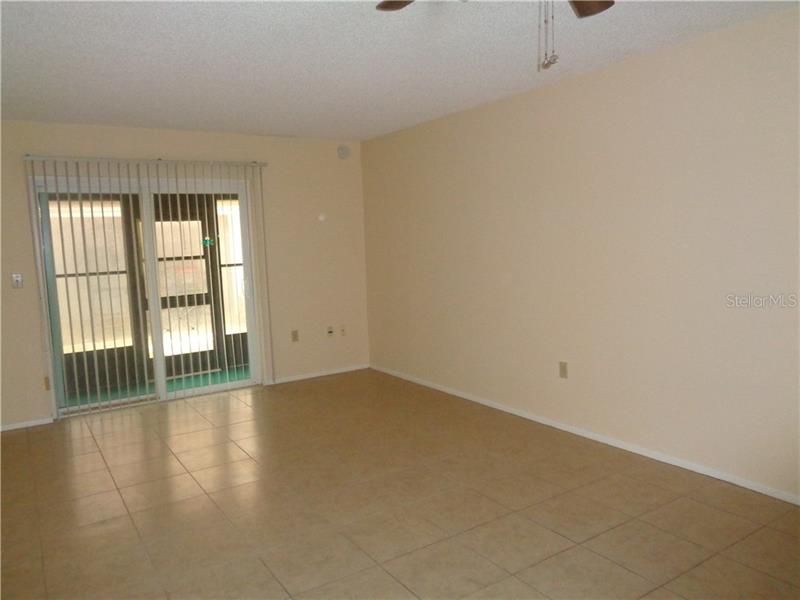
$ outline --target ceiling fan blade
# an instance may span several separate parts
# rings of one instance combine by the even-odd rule
[[[399,10],[411,4],[415,0],[382,0],[375,8],[380,11],[390,12]]]
[[[615,4],[614,0],[570,0],[570,3],[577,17],[582,18],[598,14],[610,8]]]

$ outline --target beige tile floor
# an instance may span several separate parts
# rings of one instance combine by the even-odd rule
[[[77,417],[48,426],[2,433],[2,598],[463,598],[800,598],[800,509],[778,500],[603,445],[372,371],[362,372]]]

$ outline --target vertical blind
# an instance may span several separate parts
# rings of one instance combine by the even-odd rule
[[[248,228],[251,203],[262,201],[262,165],[254,163],[212,163],[165,161],[28,157],[27,164],[31,204],[37,220],[50,329],[56,399],[61,412],[102,408],[118,403],[147,399],[163,399],[252,383],[255,377],[253,355],[257,353],[254,300]]]

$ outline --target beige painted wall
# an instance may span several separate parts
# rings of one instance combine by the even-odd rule
[[[363,155],[371,361],[374,365],[713,470],[790,498],[798,492],[798,309],[727,309],[727,294],[798,293],[798,15],[796,7],[744,25],[695,38],[680,46],[639,57],[547,87],[364,143]],[[569,361],[569,379],[558,379],[557,363]]]
[[[42,331],[31,229],[29,222],[23,160],[25,153],[48,155],[214,160],[252,160],[269,162],[264,177],[266,207],[264,223],[255,227],[255,258],[263,264],[265,231],[268,247],[275,376],[284,378],[368,364],[360,146],[351,142],[352,155],[347,161],[337,158],[337,142],[197,132],[4,121],[2,131],[2,424],[6,425],[48,417],[52,404],[42,384],[46,365],[42,353]],[[6,284],[14,271],[25,273],[26,286],[18,291]],[[327,326],[346,326],[346,335],[328,339],[324,331]],[[300,329],[300,343],[290,342],[290,330]],[[320,213],[328,215],[324,223],[317,220]]]

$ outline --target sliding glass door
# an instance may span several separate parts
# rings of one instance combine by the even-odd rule
[[[249,371],[241,225],[239,214],[239,201],[236,195],[190,194],[156,195],[154,203],[155,223],[155,251],[157,263],[161,326],[167,378],[171,388],[200,386],[249,379]],[[152,345],[148,351],[153,359]]]
[[[134,300],[142,295],[143,284],[138,267],[141,262],[130,234],[131,213],[138,200],[136,196],[65,193],[41,193],[39,197],[45,233],[45,259],[51,320],[59,325],[52,338],[63,356],[60,362],[61,380],[55,383],[61,389],[63,407],[88,406],[102,401],[148,397],[153,391],[153,366],[141,352],[149,327],[144,321],[141,306]]]
[[[151,162],[126,163],[99,161],[39,159],[30,161],[31,184],[39,221],[43,276],[52,342],[54,384],[60,412],[100,408],[122,402],[166,398],[250,384],[258,380],[258,368],[250,360],[257,348],[247,226],[247,203],[256,184],[260,184],[261,170],[252,166]]]

